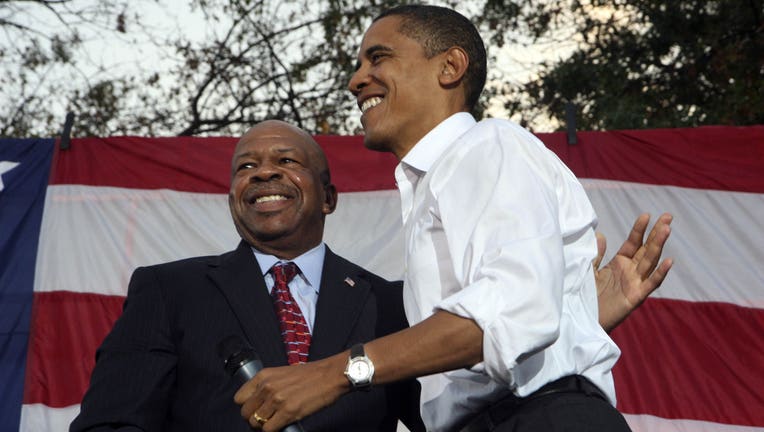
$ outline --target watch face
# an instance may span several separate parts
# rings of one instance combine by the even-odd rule
[[[358,381],[367,379],[370,373],[370,369],[368,364],[363,361],[353,361],[349,366],[348,371],[348,375],[354,380]]]

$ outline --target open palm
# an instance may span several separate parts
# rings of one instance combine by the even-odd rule
[[[650,220],[650,214],[642,214],[636,220],[628,237],[614,257],[604,267],[599,268],[606,249],[606,238],[597,232],[598,248],[598,255],[593,264],[598,294],[599,318],[600,323],[606,331],[610,331],[617,326],[651,294],[663,282],[673,263],[671,257],[659,263],[664,246],[670,234],[670,224],[673,218],[672,214],[664,213],[657,220],[645,242],[644,236]]]

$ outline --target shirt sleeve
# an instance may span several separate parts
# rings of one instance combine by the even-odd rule
[[[555,188],[555,170],[545,165],[545,149],[540,149],[521,134],[498,137],[491,136],[477,139],[463,149],[447,177],[432,180],[431,186],[436,197],[438,215],[441,219],[455,276],[461,286],[441,301],[436,307],[473,320],[483,329],[483,363],[473,370],[483,369],[491,378],[512,388],[515,384],[512,369],[525,358],[551,345],[558,338],[561,316],[564,272],[563,241],[558,217],[559,211]]]

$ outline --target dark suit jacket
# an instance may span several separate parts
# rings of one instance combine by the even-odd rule
[[[110,429],[118,427],[136,428],[147,431],[251,431],[232,398],[239,386],[226,374],[216,349],[217,343],[227,336],[237,334],[250,343],[266,367],[287,365],[287,360],[272,302],[251,248],[243,241],[236,250],[219,256],[199,257],[137,269],[131,279],[123,312],[99,349],[90,385],[81,405],[81,412],[71,425],[70,431]],[[407,324],[403,310],[400,284],[389,282],[334,254],[327,247],[309,357],[313,361],[344,351],[353,345],[405,328]],[[345,394],[335,404],[301,421],[306,431],[394,431],[399,417],[413,430],[423,430],[418,415],[418,386],[415,381],[392,386],[375,387],[370,391]]]

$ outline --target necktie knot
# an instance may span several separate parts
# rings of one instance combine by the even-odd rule
[[[275,264],[271,269],[273,275],[277,284],[289,284],[297,273],[299,272],[299,268],[295,263],[290,261],[291,262],[279,263]]]

